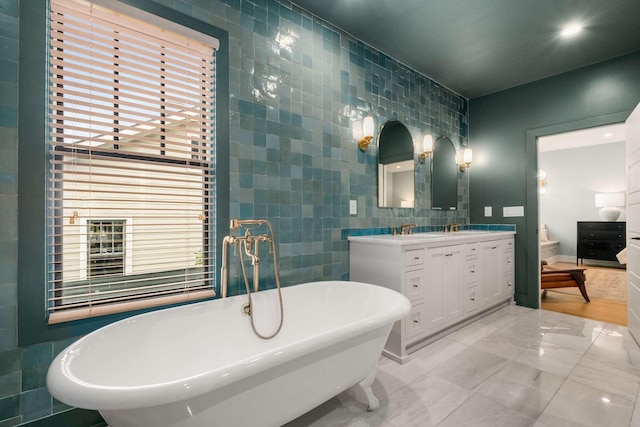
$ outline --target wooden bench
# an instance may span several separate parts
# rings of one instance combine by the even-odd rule
[[[569,287],[578,287],[586,302],[590,302],[585,285],[586,278],[584,272],[586,268],[557,269],[547,266],[547,261],[542,261],[541,266],[541,290]]]

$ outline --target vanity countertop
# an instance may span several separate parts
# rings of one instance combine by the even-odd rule
[[[444,242],[451,243],[464,243],[468,241],[485,241],[512,237],[516,231],[508,231],[462,230],[453,232],[429,232],[400,235],[382,234],[378,235],[356,236],[349,236],[348,241],[356,242],[390,245],[408,245],[430,243],[440,243]]]

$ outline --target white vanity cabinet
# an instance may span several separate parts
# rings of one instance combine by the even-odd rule
[[[481,299],[481,305],[485,305],[498,298],[503,291],[502,287],[503,281],[503,275],[501,271],[503,254],[502,244],[502,240],[483,242],[481,248],[481,286],[482,290]]]
[[[401,363],[406,362],[411,352],[483,315],[509,303],[513,299],[514,283],[514,262],[513,232],[454,232],[450,233],[419,233],[412,235],[390,236],[392,235],[350,237],[350,280],[381,285],[402,293],[411,301],[412,307],[409,316],[394,325],[385,346],[384,354]]]
[[[425,294],[425,317],[426,321],[425,330],[432,331],[462,316],[463,312],[463,289],[459,286],[451,286],[449,285],[461,283],[463,262],[463,245],[454,245],[452,246],[431,248],[427,249],[426,279]]]

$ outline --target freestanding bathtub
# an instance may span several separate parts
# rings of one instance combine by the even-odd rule
[[[111,427],[214,426],[279,426],[299,416],[359,382],[368,398],[371,410],[379,405],[370,389],[376,373],[376,364],[393,323],[408,314],[410,305],[405,296],[382,287],[356,282],[327,281],[310,283],[283,288],[284,324],[279,334],[271,340],[261,340],[253,334],[248,317],[243,316],[242,307],[247,301],[246,296],[238,296],[146,313],[108,325],[80,339],[57,356],[48,370],[47,385],[52,395],[66,404],[99,411]],[[280,318],[275,289],[254,293],[254,312],[256,324],[270,329]]]

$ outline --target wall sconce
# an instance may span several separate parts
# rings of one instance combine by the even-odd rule
[[[368,116],[364,118],[363,125],[363,137],[359,139],[358,144],[361,151],[366,151],[370,143],[373,138],[374,124],[372,116]]]
[[[539,193],[543,194],[544,193],[546,192],[546,173],[544,170],[540,170],[538,175],[539,189]]]
[[[625,195],[624,191],[619,193],[613,193],[595,194],[595,207],[601,207],[599,214],[602,219],[608,221],[616,221],[620,215],[619,207],[625,206]]]
[[[418,157],[420,162],[424,163],[426,159],[430,157],[433,150],[433,136],[429,134],[426,134],[423,139],[422,144],[418,143],[416,148],[417,148]]]
[[[463,150],[457,150],[456,155],[456,160],[461,172],[463,172],[469,167],[472,162],[472,152],[471,148],[466,148]]]

